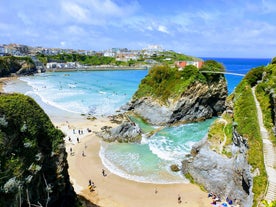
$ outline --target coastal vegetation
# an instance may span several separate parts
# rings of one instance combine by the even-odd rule
[[[182,69],[178,69],[174,67],[170,67],[169,65],[157,65],[151,68],[148,74],[141,82],[138,89],[134,95],[134,98],[138,98],[150,96],[154,97],[159,99],[165,103],[169,98],[176,98],[180,96],[192,83],[199,82],[208,84],[209,83],[218,81],[222,75],[220,74],[206,73],[202,73],[199,71],[220,71],[220,72],[224,71],[223,65],[213,60],[208,60],[210,61],[205,61],[201,69],[199,69],[193,65],[189,65]]]
[[[0,206],[32,206],[39,203],[44,206],[62,206],[61,204],[68,206],[78,206],[78,200],[69,180],[68,167],[65,148],[63,139],[64,135],[60,130],[55,128],[48,117],[33,99],[27,96],[16,94],[1,94],[0,97],[0,186]]]
[[[21,74],[28,74],[32,73],[35,66],[31,58],[29,57],[24,57],[6,56],[2,56],[4,57],[0,57],[0,77],[4,77],[9,76],[14,73],[18,73],[20,71]]]
[[[212,149],[219,153],[226,155],[227,157],[231,157],[232,155],[231,151],[229,147],[232,143],[233,123],[233,121],[232,114],[231,114],[226,113],[222,114],[221,118],[217,119],[210,127],[209,131],[208,132],[208,140]]]
[[[103,56],[103,54],[87,55],[83,54],[71,53],[62,53],[55,55],[51,55],[37,54],[36,57],[45,65],[50,62],[77,62],[83,65],[88,66],[104,65],[121,66],[131,66],[144,65],[150,62],[154,62],[154,64],[163,64],[174,65],[175,61],[184,61],[201,60],[197,58],[172,51],[167,51],[155,53],[151,55],[144,55],[142,50],[141,55],[137,55],[137,57],[129,58],[125,61],[121,60],[116,60],[116,57]],[[121,55],[124,56],[126,55]]]
[[[75,54],[71,54],[61,53],[63,54],[51,55],[38,54],[37,57],[44,65],[49,62],[79,62],[80,64],[87,65],[108,65],[112,64],[117,65],[122,65],[125,63],[121,61],[116,61],[115,58],[111,57],[107,57],[100,55],[95,55],[91,56],[89,55]]]
[[[175,61],[191,61],[202,60],[199,58],[194,57],[179,53],[173,52],[175,51],[169,50],[171,51],[166,51],[158,53],[159,54],[154,54],[150,56],[145,56],[145,57],[141,55],[139,59],[139,61],[144,61],[148,59],[151,59],[157,62],[158,63],[163,64],[174,65]]]
[[[255,207],[262,198],[266,188],[267,180],[267,176],[264,164],[264,160],[263,153],[259,152],[263,152],[261,135],[260,134],[260,128],[258,123],[257,114],[257,110],[255,106],[255,101],[251,89],[251,85],[245,77],[235,90],[234,103],[234,119],[237,124],[237,129],[240,134],[247,139],[249,147],[248,154],[248,162],[252,167],[252,172],[259,171],[259,174],[254,177],[253,185],[254,201]]]
[[[267,184],[267,176],[264,164],[264,160],[263,153],[262,141],[259,124],[258,122],[257,111],[251,88],[257,85],[257,95],[263,110],[264,118],[267,128],[272,132],[272,127],[273,123],[271,118],[272,110],[268,97],[264,89],[269,82],[261,82],[264,71],[268,72],[269,68],[274,67],[271,65],[264,67],[263,66],[250,70],[241,82],[237,87],[234,93],[230,96],[234,104],[234,120],[237,124],[237,130],[247,139],[249,147],[248,154],[248,161],[252,168],[252,172],[258,172],[254,179],[253,189],[254,197],[254,206],[257,206],[258,202],[263,198],[264,194]]]
[[[265,126],[268,131],[270,138],[274,144],[275,145],[276,145],[275,130],[275,116],[276,108],[275,110],[276,92],[276,65],[273,63],[275,58],[272,60],[272,64],[269,65],[264,68],[264,72],[263,81],[260,81],[256,87],[256,94],[262,110],[263,115],[264,123]]]

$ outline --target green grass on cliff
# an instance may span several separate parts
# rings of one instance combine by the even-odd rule
[[[69,192],[70,184],[67,170],[68,166],[66,159],[66,155],[63,138],[64,136],[62,132],[54,127],[49,118],[32,98],[19,94],[0,94],[0,206],[21,206],[20,201],[25,204],[22,206],[27,206],[27,193],[32,204],[39,201],[44,207],[47,199],[47,191],[53,197],[52,202],[58,202],[58,199],[62,199],[62,194],[64,195]],[[67,198],[70,203],[74,206],[74,194],[70,194]],[[45,179],[50,185],[46,186]]]
[[[275,106],[274,107],[272,99],[276,99],[276,64],[271,64],[266,67],[265,68],[265,73],[264,80],[257,85],[256,90],[256,95],[260,104],[262,110],[263,116],[264,125],[268,131],[271,141],[276,145],[276,138],[272,130],[274,125],[273,116],[275,112],[273,111]]]
[[[267,175],[265,170],[263,152],[263,148],[257,116],[257,110],[255,104],[254,98],[251,89],[251,83],[248,82],[245,77],[240,84],[236,88],[234,96],[233,95],[234,101],[234,121],[238,124],[237,129],[240,134],[244,137],[247,138],[249,147],[248,154],[248,161],[252,168],[252,172],[258,168],[260,175],[254,177],[253,180],[254,205],[255,207],[262,198],[266,188],[267,180]]]
[[[232,157],[232,153],[226,148],[231,144],[232,144],[232,131],[233,133],[232,125],[233,121],[231,115],[229,114],[223,114],[221,118],[216,120],[211,126],[208,132],[208,140],[211,145],[211,148],[217,152],[219,153],[219,146],[224,143],[224,144],[222,147],[222,152],[220,152],[228,157]],[[225,137],[225,141],[224,139]]]
[[[180,96],[190,85],[196,82],[209,83],[209,82],[218,81],[222,75],[218,74],[204,74],[200,73],[199,69],[194,66],[190,65],[186,66],[183,70],[179,70],[176,68],[167,66],[169,65],[157,65],[150,69],[149,73],[141,82],[138,89],[133,97],[138,99],[142,97],[146,97],[150,96],[161,101],[161,102],[166,103],[169,98],[176,98]],[[211,61],[209,65],[214,64]],[[207,61],[206,68],[208,65]],[[209,68],[214,69],[215,68]]]

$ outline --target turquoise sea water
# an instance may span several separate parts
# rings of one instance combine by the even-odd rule
[[[20,78],[23,82],[19,84],[10,84],[5,87],[5,91],[10,92],[16,91],[33,97],[44,108],[49,105],[56,109],[78,114],[83,113],[89,113],[95,116],[104,116],[113,114],[124,104],[128,101],[137,89],[140,82],[148,72],[147,70],[126,70],[122,71],[100,71],[78,72],[64,72],[46,73],[33,76]],[[185,178],[179,173],[170,172],[170,164],[179,164],[183,158],[190,150],[192,145],[203,138],[206,134],[210,125],[214,119],[211,119],[204,122],[198,123],[188,124],[176,127],[168,127],[163,129],[156,134],[148,138],[144,137],[141,144],[132,144],[102,143],[101,149],[99,154],[106,168],[117,175],[140,182],[159,183],[181,183],[186,182]],[[242,59],[212,58],[224,64],[228,72],[245,73],[252,68],[269,63],[270,59]],[[231,93],[242,78],[242,76],[226,75],[229,93]]]

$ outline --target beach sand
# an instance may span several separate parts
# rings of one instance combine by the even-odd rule
[[[3,88],[7,83],[17,79],[17,77],[1,77],[0,80],[0,92],[4,92]]]
[[[140,183],[122,178],[108,171],[103,165],[99,156],[100,145],[101,139],[94,133],[104,126],[114,126],[108,118],[99,118],[93,121],[87,120],[83,117],[78,121],[75,119],[64,122],[54,123],[68,136],[65,138],[67,153],[68,151],[69,174],[75,190],[79,194],[83,196],[87,199],[100,206],[107,207],[156,207],[190,206],[199,207],[210,206],[211,199],[207,198],[207,193],[202,191],[197,185],[189,184],[154,184]],[[95,183],[96,187],[92,193],[88,188],[89,180],[90,179]],[[84,134],[79,136],[78,129],[83,130]],[[102,176],[102,169],[106,171],[106,176]],[[178,194],[181,198],[181,203],[178,203]],[[87,128],[91,129],[93,131],[88,134]],[[70,155],[70,148],[72,149],[73,155]],[[76,134],[73,134],[73,128],[75,128]],[[79,144],[77,141],[77,136],[79,139]],[[68,140],[70,135],[71,141]]]
[[[114,126],[108,118],[102,117],[92,120],[87,120],[85,116],[52,110],[50,106],[47,113],[54,125],[62,130],[67,136],[65,137],[66,149],[68,153],[68,159],[70,179],[77,194],[84,196],[88,200],[100,206],[105,207],[172,207],[176,206],[189,207],[204,207],[210,206],[211,200],[207,197],[207,193],[202,191],[197,185],[191,184],[153,184],[141,183],[125,179],[109,172],[102,164],[99,154],[101,139],[94,133],[100,130],[104,126]],[[95,183],[96,187],[91,193],[88,188],[89,178]],[[14,78],[1,79],[0,83],[6,84],[9,81],[14,80]],[[102,169],[105,169],[106,176],[102,176]],[[178,194],[181,198],[181,203],[178,202]],[[3,92],[2,85],[0,85],[0,91]],[[79,130],[83,130],[83,134],[79,134]],[[87,128],[93,130],[88,133]],[[72,150],[72,155],[70,155],[70,147]],[[72,132],[75,128],[75,133]],[[76,139],[79,138],[79,143]],[[70,136],[71,141],[68,140]]]

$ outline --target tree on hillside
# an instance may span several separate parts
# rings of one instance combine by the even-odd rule
[[[206,60],[202,66],[201,69],[203,71],[210,71],[221,72],[225,72],[225,68],[224,65],[214,60]]]

